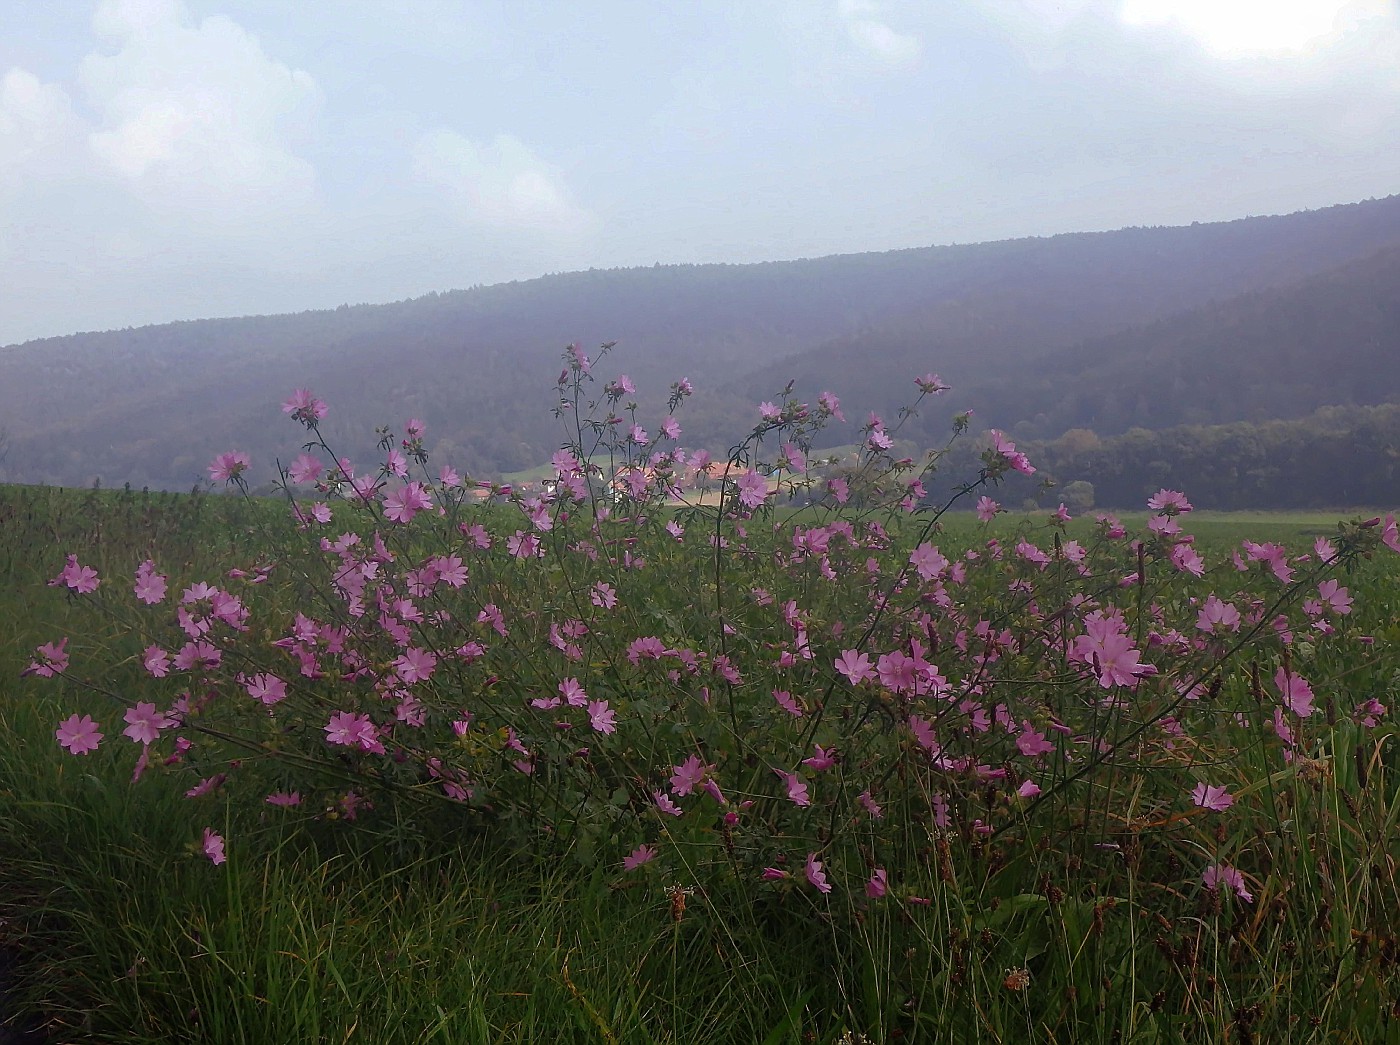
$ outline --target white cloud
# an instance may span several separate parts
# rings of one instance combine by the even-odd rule
[[[838,11],[850,40],[864,51],[884,64],[894,67],[908,66],[917,62],[923,51],[922,41],[915,35],[897,32],[879,17],[879,6],[871,0],[838,0]]]
[[[251,203],[309,198],[315,190],[315,169],[295,151],[298,139],[313,121],[322,99],[313,77],[268,58],[257,39],[226,17],[213,16],[193,25],[178,0],[106,0],[93,18],[94,31],[116,49],[108,54],[90,53],[79,66],[78,81],[97,120],[88,140],[99,165],[128,182],[132,191],[167,202],[184,198],[203,208],[214,203],[243,210]]]
[[[1346,30],[1374,17],[1394,16],[1394,8],[1383,0],[1194,0],[1123,0],[1118,15],[1129,26],[1169,26],[1189,36],[1210,52],[1223,58],[1257,54],[1302,53],[1333,41]]]
[[[71,138],[79,126],[67,94],[59,85],[42,83],[37,76],[18,66],[9,70],[0,81],[0,178],[17,177],[25,167],[44,163]]]
[[[479,144],[449,129],[438,129],[421,136],[413,152],[413,171],[418,180],[442,192],[462,220],[494,226],[570,230],[590,222],[587,214],[573,205],[561,178],[516,137],[498,134],[489,144]]]

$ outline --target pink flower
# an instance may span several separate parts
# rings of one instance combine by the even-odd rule
[[[888,890],[887,871],[883,868],[876,868],[866,886],[866,894],[868,898],[879,899],[887,895]]]
[[[836,763],[836,748],[825,749],[819,745],[814,745],[815,755],[803,760],[803,764],[807,765],[817,772],[823,772],[832,768]]]
[[[641,660],[658,660],[668,652],[660,639],[653,636],[644,636],[636,639],[628,645],[626,653],[629,661],[636,666]]]
[[[66,635],[56,643],[41,644],[36,649],[37,658],[24,670],[23,675],[36,675],[40,677],[52,677],[65,671],[69,664],[69,657],[65,650],[67,639]]]
[[[309,428],[313,428],[328,414],[328,408],[325,402],[316,398],[308,389],[296,389],[288,400],[283,402],[282,411]]]
[[[507,539],[507,550],[511,556],[522,559],[533,557],[541,552],[541,543],[538,537],[532,534],[527,534],[523,531],[518,531]]]
[[[275,792],[267,796],[265,800],[267,804],[279,807],[295,807],[301,804],[302,798],[299,792],[294,791],[289,793],[285,792]]]
[[[231,482],[236,480],[251,466],[251,459],[245,452],[226,452],[216,456],[207,468],[211,479],[216,482],[227,481]]]
[[[146,560],[139,566],[136,574],[133,592],[139,600],[148,605],[153,605],[163,601],[167,593],[167,578],[155,572],[154,563],[150,560]]]
[[[432,652],[414,647],[409,647],[403,654],[394,660],[393,666],[401,681],[408,685],[425,680],[431,676],[437,664],[437,658]]]
[[[576,678],[569,677],[558,683],[558,690],[560,694],[571,706],[582,707],[588,703],[588,695]]]
[[[191,799],[204,797],[212,793],[222,786],[227,781],[227,773],[218,773],[210,777],[200,780],[196,785],[185,792],[184,796]]]
[[[857,685],[874,674],[869,656],[854,649],[842,651],[842,655],[835,660],[835,667],[838,672],[846,677],[852,685]]]
[[[66,559],[65,567],[57,576],[48,582],[49,586],[65,585],[79,594],[88,594],[96,590],[100,583],[97,572],[93,568],[80,565],[75,554],[69,554]]]
[[[823,870],[822,862],[816,859],[816,853],[810,853],[803,868],[808,882],[820,892],[827,895],[833,890]]]
[[[293,462],[288,471],[288,476],[292,482],[299,484],[315,482],[319,477],[322,471],[322,464],[318,459],[306,453],[302,453]]]
[[[266,706],[272,706],[286,698],[286,683],[277,676],[269,673],[260,673],[244,680],[244,686],[249,695],[258,700]]]
[[[1300,676],[1288,672],[1280,667],[1275,676],[1275,684],[1279,690],[1284,702],[1290,710],[1300,718],[1306,718],[1314,712],[1313,702],[1314,695],[1307,680]]]
[[[1161,489],[1149,499],[1146,506],[1155,511],[1171,514],[1183,513],[1192,511],[1192,506],[1183,492]]]
[[[922,580],[929,581],[937,577],[950,566],[948,560],[931,544],[923,542],[910,555],[909,561],[916,569]]]
[[[1219,633],[1225,631],[1238,632],[1241,620],[1238,610],[1231,604],[1211,594],[1199,612],[1196,626],[1198,630],[1214,633]]]
[[[782,444],[781,449],[786,467],[793,473],[804,473],[807,467],[805,456],[797,446],[789,441]]]
[[[591,727],[596,731],[606,734],[613,734],[616,730],[616,712],[610,709],[608,701],[589,701],[587,711]]]
[[[1238,870],[1223,864],[1213,864],[1207,867],[1202,877],[1202,882],[1207,889],[1218,892],[1222,886],[1232,889],[1241,900],[1247,903],[1253,902],[1254,897],[1246,887],[1243,876]]]
[[[1022,754],[1030,758],[1037,758],[1055,751],[1055,744],[1047,740],[1043,733],[1032,730],[1029,723],[1024,722],[1022,731],[1017,738],[1016,745]]]
[[[738,477],[736,485],[740,503],[744,508],[752,510],[763,504],[767,496],[767,484],[762,475],[753,469],[750,469]]]
[[[392,521],[407,524],[420,511],[432,509],[433,503],[421,483],[413,482],[407,484],[398,490],[386,493],[384,497],[385,516]]]
[[[1193,801],[1200,807],[1212,811],[1222,812],[1233,806],[1234,798],[1225,788],[1208,785],[1199,781],[1191,796]]]
[[[90,716],[85,715],[80,718],[75,714],[62,722],[55,732],[55,736],[59,743],[73,755],[82,755],[97,749],[105,735],[98,731],[97,724]]]
[[[802,707],[788,690],[772,690],[774,699],[783,710],[793,717],[801,717],[805,714]]]
[[[678,817],[682,815],[683,811],[670,797],[663,792],[655,790],[652,794],[653,801],[656,806],[661,812],[674,817]]]
[[[225,849],[225,843],[223,837],[209,828],[205,828],[201,845],[202,852],[217,866],[226,862]]]
[[[170,667],[170,655],[159,646],[152,645],[146,648],[143,654],[143,665],[150,675],[157,678],[164,677],[168,674]]]
[[[122,733],[134,742],[148,745],[158,739],[161,731],[174,725],[163,713],[158,712],[155,705],[149,702],[139,702],[132,708],[127,710],[124,715],[124,721],[129,724]]]
[[[1190,573],[1198,577],[1204,576],[1204,562],[1200,556],[1189,543],[1182,542],[1174,545],[1169,559],[1177,570]]]
[[[359,747],[364,750],[382,753],[383,749],[378,740],[376,729],[368,716],[349,712],[339,712],[331,717],[324,729],[328,743],[336,745]]]
[[[982,496],[976,504],[976,514],[978,519],[985,523],[991,522],[1001,510],[1000,504],[987,496]]]
[[[643,865],[656,859],[657,851],[652,845],[641,845],[631,852],[623,861],[623,868],[625,872],[630,872]]]
[[[679,797],[689,795],[694,789],[715,766],[703,763],[697,755],[691,755],[683,764],[673,766],[673,773],[670,778],[670,782],[673,793]]]
[[[1333,612],[1339,615],[1346,615],[1350,613],[1352,608],[1352,601],[1347,588],[1340,586],[1338,581],[1334,579],[1329,579],[1320,583],[1318,589],[1321,600],[1329,604]]]
[[[882,808],[879,804],[872,796],[868,790],[865,790],[856,798],[870,815],[875,819],[883,819],[883,812]]]
[[[993,441],[993,451],[1012,469],[1026,475],[1034,474],[1036,470],[1030,463],[1024,454],[1016,450],[1015,443],[998,430],[989,430]]]
[[[1400,528],[1393,513],[1388,513],[1385,518],[1381,536],[1382,542],[1392,551],[1400,554]]]
[[[1029,799],[1038,796],[1043,790],[1033,781],[1028,779],[1020,785],[1017,792],[1020,797]]]
[[[808,807],[811,803],[810,794],[806,782],[795,773],[775,769],[774,773],[783,779],[786,786],[789,800],[799,807]]]
[[[594,586],[590,595],[590,599],[593,605],[605,609],[613,609],[617,603],[616,591],[606,582],[599,581]]]

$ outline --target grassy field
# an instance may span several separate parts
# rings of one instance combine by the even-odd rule
[[[1219,748],[1192,736],[1189,767],[1228,783],[1238,805],[1227,821],[1160,797],[1180,785],[1110,765],[1087,806],[1067,806],[1061,821],[1018,814],[988,788],[986,810],[1005,814],[1006,835],[968,829],[907,837],[897,902],[837,901],[784,882],[764,890],[738,870],[684,878],[685,854],[628,876],[592,852],[608,840],[523,840],[476,811],[441,802],[383,802],[351,823],[332,802],[275,810],[263,798],[290,778],[264,749],[210,795],[184,798],[179,766],[155,765],[133,783],[139,747],[114,735],[111,699],[66,679],[19,678],[39,646],[65,634],[98,653],[101,686],[135,701],[152,686],[127,622],[47,584],[74,552],[116,589],[143,558],[156,558],[181,582],[223,578],[230,565],[269,561],[297,537],[282,503],[211,497],[0,487],[0,945],[18,967],[5,1015],[59,1042],[449,1042],[1270,1041],[1400,1042],[1400,766],[1390,722],[1400,689],[1400,559],[1383,551],[1344,579],[1357,605],[1341,629],[1373,641],[1333,646],[1307,636],[1313,684],[1333,721],[1286,765],[1269,742],[1239,743],[1226,715],[1255,706],[1262,653],[1246,653],[1220,693]],[[1262,513],[1241,517],[1196,513],[1185,520],[1203,554],[1220,559],[1247,537],[1306,553],[1337,517]],[[653,529],[643,577],[654,628],[698,598],[696,551]],[[1255,890],[1248,903],[1200,886],[1190,852],[1237,852]],[[71,712],[106,715],[108,739],[95,753],[75,758],[55,744],[54,727]],[[947,515],[938,538],[946,553],[1017,538],[1012,517],[986,530],[969,515]],[[1367,696],[1393,709],[1373,730],[1343,720]],[[228,839],[227,863],[212,865],[199,845],[206,828]],[[516,529],[518,510],[476,509],[493,533]],[[563,597],[536,589],[510,592],[523,605]],[[474,578],[505,594],[504,579],[480,565]],[[1064,536],[1090,541],[1092,522],[1075,520]]]

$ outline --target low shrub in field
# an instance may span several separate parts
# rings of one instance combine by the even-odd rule
[[[1345,570],[1384,547],[1400,552],[1394,516],[1345,524],[1301,554],[1250,540],[1220,557],[1194,546],[1185,494],[1161,490],[1140,533],[1105,515],[1076,539],[1066,510],[1008,531],[990,494],[1003,474],[1035,468],[1001,433],[989,433],[980,471],[930,505],[943,450],[917,462],[891,456],[898,425],[868,418],[858,465],[825,477],[808,467],[812,436],[842,408],[829,393],[810,406],[784,393],[722,462],[680,448],[676,412],[691,389],[678,381],[656,434],[642,427],[626,376],[596,388],[590,359],[571,346],[560,378],[558,414],[571,432],[542,491],[527,494],[430,469],[420,420],[382,438],[383,461],[361,473],[319,436],[326,404],[300,390],[283,407],[310,439],[281,476],[293,523],[268,560],[232,563],[224,576],[173,578],[175,567],[148,559],[102,576],[72,553],[52,582],[122,629],[114,644],[81,656],[60,637],[38,649],[28,672],[110,696],[114,713],[56,722],[56,740],[76,756],[113,742],[133,744],[134,773],[183,788],[193,802],[246,776],[279,812],[360,822],[392,804],[447,803],[469,823],[532,852],[604,868],[619,886],[665,889],[677,920],[695,892],[810,910],[850,933],[882,906],[896,905],[915,925],[929,908],[965,910],[942,975],[955,984],[992,935],[1017,959],[994,978],[1019,992],[1048,945],[1039,928],[1053,906],[1075,947],[1113,919],[1154,913],[1170,968],[1196,968],[1178,919],[1287,902],[1299,856],[1256,824],[1305,821],[1297,795],[1324,778],[1366,784],[1389,730],[1385,692],[1354,689],[1343,666],[1372,640],[1355,629]],[[975,500],[980,536],[957,544],[943,530],[949,506]],[[230,451],[210,465],[213,478],[241,486],[248,458]],[[238,841],[210,827],[194,842],[216,865]],[[114,663],[136,661],[145,678],[138,688],[107,684]],[[1365,878],[1377,844],[1357,830],[1353,845]],[[946,389],[930,374],[915,382],[921,399]]]

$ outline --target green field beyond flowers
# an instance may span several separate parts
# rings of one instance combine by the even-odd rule
[[[858,469],[800,486],[810,508],[777,512],[764,455],[782,460],[798,486],[813,411],[796,402],[771,406],[705,505],[675,508],[671,476],[697,463],[620,424],[576,422],[551,496],[471,497],[466,480],[425,460],[418,421],[385,440],[385,467],[355,477],[318,438],[319,401],[302,392],[287,404],[311,441],[284,475],[285,498],[0,488],[0,936],[6,1017],[52,1042],[369,1042],[1400,1042],[1400,767],[1393,724],[1400,681],[1400,541],[1393,519],[1197,519],[1184,495],[1162,490],[1137,517],[1012,516],[994,503],[998,475],[1032,467],[999,435],[948,500],[980,511],[939,513],[936,466],[889,460],[882,426],[869,427]],[[622,412],[612,384],[589,402],[588,363],[575,356],[560,398],[581,418]],[[636,473],[622,495],[599,499],[587,463],[602,453]],[[236,486],[242,465],[231,451],[213,466]]]

